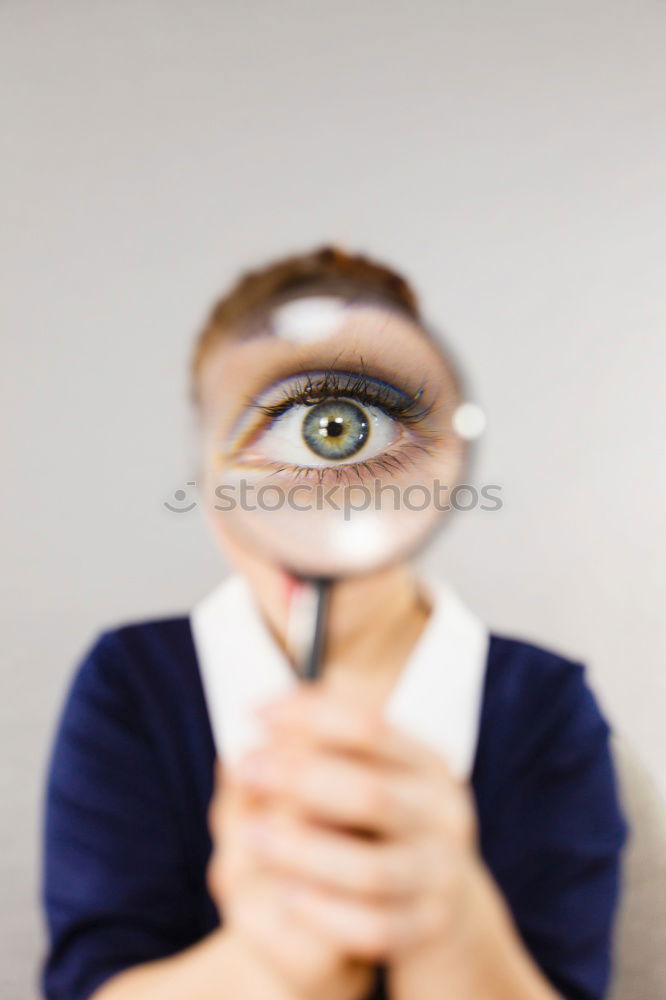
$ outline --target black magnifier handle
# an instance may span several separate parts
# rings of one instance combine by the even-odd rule
[[[325,651],[327,617],[332,583],[330,579],[312,579],[309,584],[314,588],[315,596],[315,610],[310,644],[302,665],[301,679],[306,682],[316,681],[321,676]]]

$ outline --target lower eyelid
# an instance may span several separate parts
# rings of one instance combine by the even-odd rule
[[[303,481],[326,485],[343,484],[358,484],[369,478],[396,476],[430,451],[427,442],[408,441],[399,448],[392,448],[384,453],[369,459],[332,465],[316,466],[296,465],[272,460],[262,459],[261,466],[272,481],[279,481],[279,476],[283,475],[290,480],[296,479]],[[258,464],[254,462],[255,469]]]

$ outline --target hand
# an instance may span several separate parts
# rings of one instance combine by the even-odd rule
[[[247,791],[225,780],[222,766],[217,764],[215,789],[209,811],[209,822],[214,846],[208,870],[208,886],[212,897],[224,915],[225,934],[232,937],[239,945],[236,951],[246,969],[248,954],[263,965],[252,981],[257,987],[257,995],[266,1000],[359,1000],[367,995],[372,979],[372,971],[367,965],[346,957],[325,938],[292,915],[287,904],[288,884],[248,848],[247,830],[250,822],[269,818],[276,810],[276,804],[265,796]]]
[[[500,998],[550,1000],[554,996],[518,940],[501,897],[477,851],[475,813],[469,788],[454,778],[440,755],[390,725],[380,714],[342,701],[322,689],[302,688],[264,709],[262,719],[274,729],[268,745],[247,755],[234,778],[245,788],[283,802],[283,810],[255,816],[247,832],[255,857],[292,887],[285,901],[290,915],[350,956],[389,965],[392,1000],[452,996],[460,1000]]]
[[[272,742],[246,756],[235,777],[245,788],[281,799],[292,808],[256,817],[248,830],[255,856],[292,883],[288,908],[347,952],[369,960],[389,960],[410,947],[448,932],[459,921],[471,870],[476,861],[474,812],[467,788],[454,780],[441,756],[389,725],[379,713],[357,708],[321,691],[302,689],[262,712],[262,719],[275,730]]]

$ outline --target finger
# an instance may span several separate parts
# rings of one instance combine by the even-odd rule
[[[378,760],[390,765],[429,770],[444,776],[450,774],[442,757],[426,745],[416,740],[392,724],[376,709],[356,705],[324,691],[299,688],[296,692],[261,707],[258,713],[263,722],[278,731],[285,730],[297,731],[305,738],[337,750]]]
[[[430,859],[418,841],[412,844],[393,842],[370,841],[284,817],[279,818],[262,816],[243,824],[243,836],[248,847],[261,861],[285,875],[312,882],[341,894],[345,893],[374,900],[404,898],[428,887],[432,874],[426,861]]]
[[[305,752],[291,748],[270,749],[262,748],[251,752],[240,762],[233,775],[234,784],[261,790],[265,795],[289,801],[309,817],[323,823],[369,831],[381,836],[399,836],[432,825],[438,790],[420,776],[403,772],[390,772],[364,762],[325,751]]]
[[[328,938],[338,947],[354,957],[372,961],[387,961],[393,959],[410,946],[434,932],[441,922],[439,901],[432,897],[427,897],[414,904],[375,904],[338,896],[303,883],[294,881],[285,884],[282,890],[286,907],[293,915],[315,931]]]

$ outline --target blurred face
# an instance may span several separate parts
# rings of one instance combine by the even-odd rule
[[[365,583],[387,579],[429,532],[441,514],[425,501],[436,479],[452,487],[458,481],[463,453],[462,443],[452,430],[452,415],[459,401],[451,367],[427,334],[406,315],[373,301],[349,303],[340,298],[311,296],[291,300],[222,339],[204,363],[200,382],[203,500],[216,540],[231,562],[248,577],[261,598],[287,606],[293,575],[364,578]]]

